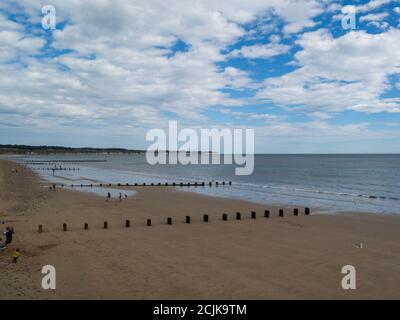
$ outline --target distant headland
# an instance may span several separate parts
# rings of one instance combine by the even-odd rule
[[[22,154],[33,155],[66,154],[132,154],[145,153],[145,150],[138,150],[119,148],[93,148],[85,147],[77,148],[58,146],[49,146],[45,145],[41,146],[21,145],[0,145],[0,154]]]

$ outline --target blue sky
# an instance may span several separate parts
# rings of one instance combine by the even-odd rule
[[[254,128],[256,135],[256,152],[271,153],[400,152],[400,2],[396,0],[337,1],[321,0],[203,1],[97,1],[50,1],[56,10],[57,25],[55,30],[43,30],[42,25],[42,8],[48,1],[25,0],[21,1],[2,0],[0,7],[0,143],[104,147],[147,148],[146,131],[155,128],[167,128],[169,120],[177,120],[180,128]],[[355,29],[343,29],[342,19],[355,19]]]

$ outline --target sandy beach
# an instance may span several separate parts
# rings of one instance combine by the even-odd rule
[[[12,249],[19,248],[22,254],[17,264],[11,264],[11,250],[0,251],[0,299],[312,299],[400,299],[400,216],[356,213],[305,216],[301,207],[299,216],[293,216],[291,208],[285,207],[285,218],[278,217],[278,207],[261,205],[243,201],[204,196],[176,190],[172,187],[136,187],[136,195],[120,202],[116,199],[108,203],[100,196],[58,188],[56,192],[48,191],[48,185],[33,172],[12,162],[0,161],[0,224],[1,232],[8,226],[13,226],[15,231]],[[54,265],[57,272],[57,290],[46,291],[41,288],[41,270],[43,265]],[[357,290],[343,290],[341,286],[343,265],[353,265],[357,271]],[[244,218],[240,221],[233,220],[237,211],[241,212]],[[265,209],[271,209],[270,219],[262,217]],[[201,222],[204,214],[210,215],[210,223]],[[257,220],[250,219],[250,211],[257,211]],[[190,225],[184,224],[187,214],[193,219]],[[221,221],[222,213],[229,214],[229,221]],[[62,223],[68,223],[68,232],[62,232]],[[166,225],[167,217],[173,217],[173,225]],[[147,218],[152,218],[152,227],[145,226]],[[131,220],[131,228],[125,228],[125,219]],[[109,229],[103,230],[103,221],[108,221]],[[43,233],[38,233],[38,224],[43,224]],[[85,222],[89,223],[89,230],[82,229]],[[356,247],[362,241],[363,248]],[[17,167],[18,173],[12,172]]]

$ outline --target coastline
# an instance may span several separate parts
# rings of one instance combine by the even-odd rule
[[[0,161],[0,220],[16,229],[14,246],[21,248],[21,258],[17,265],[10,264],[10,252],[0,252],[1,282],[0,299],[63,299],[117,299],[273,299],[332,298],[340,299],[377,298],[400,299],[400,255],[399,216],[388,214],[349,213],[345,214],[304,216],[303,210],[299,216],[293,216],[292,207],[285,207],[285,218],[277,217],[278,207],[232,199],[213,197],[161,187],[143,188],[135,187],[136,195],[122,201],[105,202],[104,198],[84,192],[58,189],[54,193],[43,187],[35,173],[12,162]],[[358,269],[358,290],[343,290],[340,286],[342,265],[352,264]],[[41,266],[51,264],[57,268],[57,291],[41,290]],[[237,210],[243,213],[242,221],[233,220]],[[186,225],[184,221],[186,215],[192,216],[192,225]],[[251,211],[257,211],[257,220],[248,219]],[[269,219],[263,218],[264,209],[272,211]],[[221,214],[227,212],[230,221],[221,221]],[[209,215],[210,223],[202,222],[203,213]],[[173,217],[173,226],[166,225],[167,216]],[[125,219],[131,220],[131,228],[124,228]],[[68,232],[62,232],[62,223],[68,223]],[[104,221],[109,222],[109,230],[101,229]],[[38,223],[45,229],[41,235],[37,232]],[[152,228],[144,224],[148,218],[152,219]],[[365,246],[362,250],[355,246],[362,241]],[[85,222],[89,223],[89,230],[82,230]],[[18,167],[18,173],[11,173],[12,167]]]

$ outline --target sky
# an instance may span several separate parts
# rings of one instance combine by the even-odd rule
[[[119,147],[145,149],[151,144],[144,139],[148,130],[156,128],[166,129],[170,120],[177,120],[179,128],[255,128],[255,152],[260,153],[400,153],[400,0],[335,1],[327,0],[204,0],[200,1],[172,0],[0,0],[0,144],[59,145],[77,147]],[[47,31],[42,26],[44,5],[52,5],[56,10],[56,29]],[[356,25],[342,24],[354,20]]]

